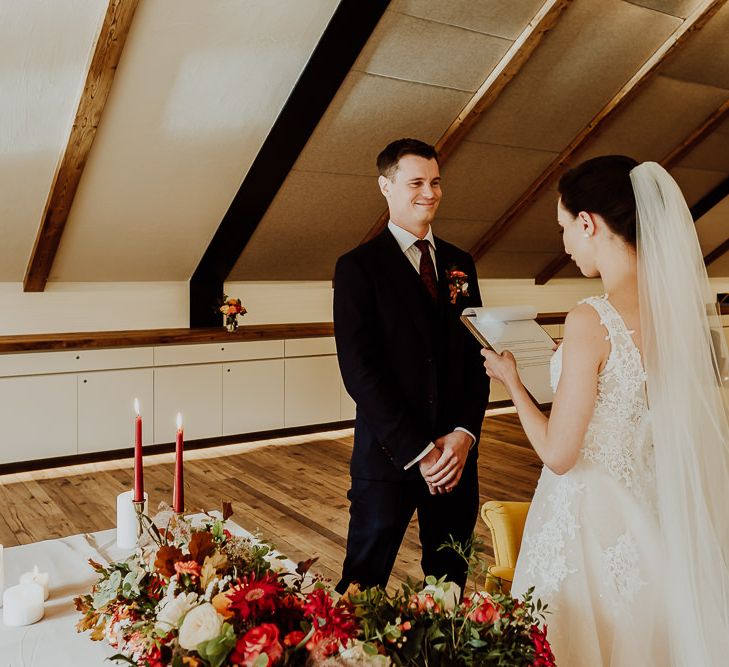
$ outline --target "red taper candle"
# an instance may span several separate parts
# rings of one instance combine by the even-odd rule
[[[136,414],[135,425],[135,439],[134,462],[134,494],[133,498],[135,502],[144,502],[144,496],[143,466],[142,451],[142,419],[140,413],[139,401],[135,397],[134,404]]]
[[[173,508],[176,513],[184,513],[184,491],[183,468],[183,439],[182,418],[179,412],[177,418],[176,451],[174,485],[173,498]]]

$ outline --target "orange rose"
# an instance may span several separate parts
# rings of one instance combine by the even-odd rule
[[[212,605],[221,616],[226,619],[233,617],[235,615],[230,610],[231,601],[226,592],[221,592],[214,596],[211,601]]]

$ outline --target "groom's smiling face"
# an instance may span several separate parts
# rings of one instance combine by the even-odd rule
[[[441,198],[440,175],[438,164],[435,159],[428,159],[414,155],[404,155],[399,161],[396,169],[390,178],[381,175],[379,182],[382,193],[386,197],[393,222],[405,228],[425,228],[433,221]]]

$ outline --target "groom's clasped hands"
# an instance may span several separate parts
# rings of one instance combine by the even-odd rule
[[[434,442],[435,447],[419,461],[419,469],[428,486],[430,493],[433,495],[451,492],[459,483],[472,443],[472,438],[468,433],[458,430],[437,438]]]

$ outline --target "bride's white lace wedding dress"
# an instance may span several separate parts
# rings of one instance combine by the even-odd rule
[[[611,346],[609,357],[599,376],[596,402],[577,464],[566,474],[559,476],[544,467],[529,511],[512,589],[518,596],[534,585],[536,596],[548,604],[547,631],[559,667],[645,667],[671,664],[667,652],[664,590],[670,588],[670,577],[681,577],[681,572],[664,573],[655,495],[655,469],[645,379],[640,353],[623,321],[606,296],[583,300],[597,310]],[[561,373],[562,347],[554,353],[551,364],[552,386],[555,391]]]

